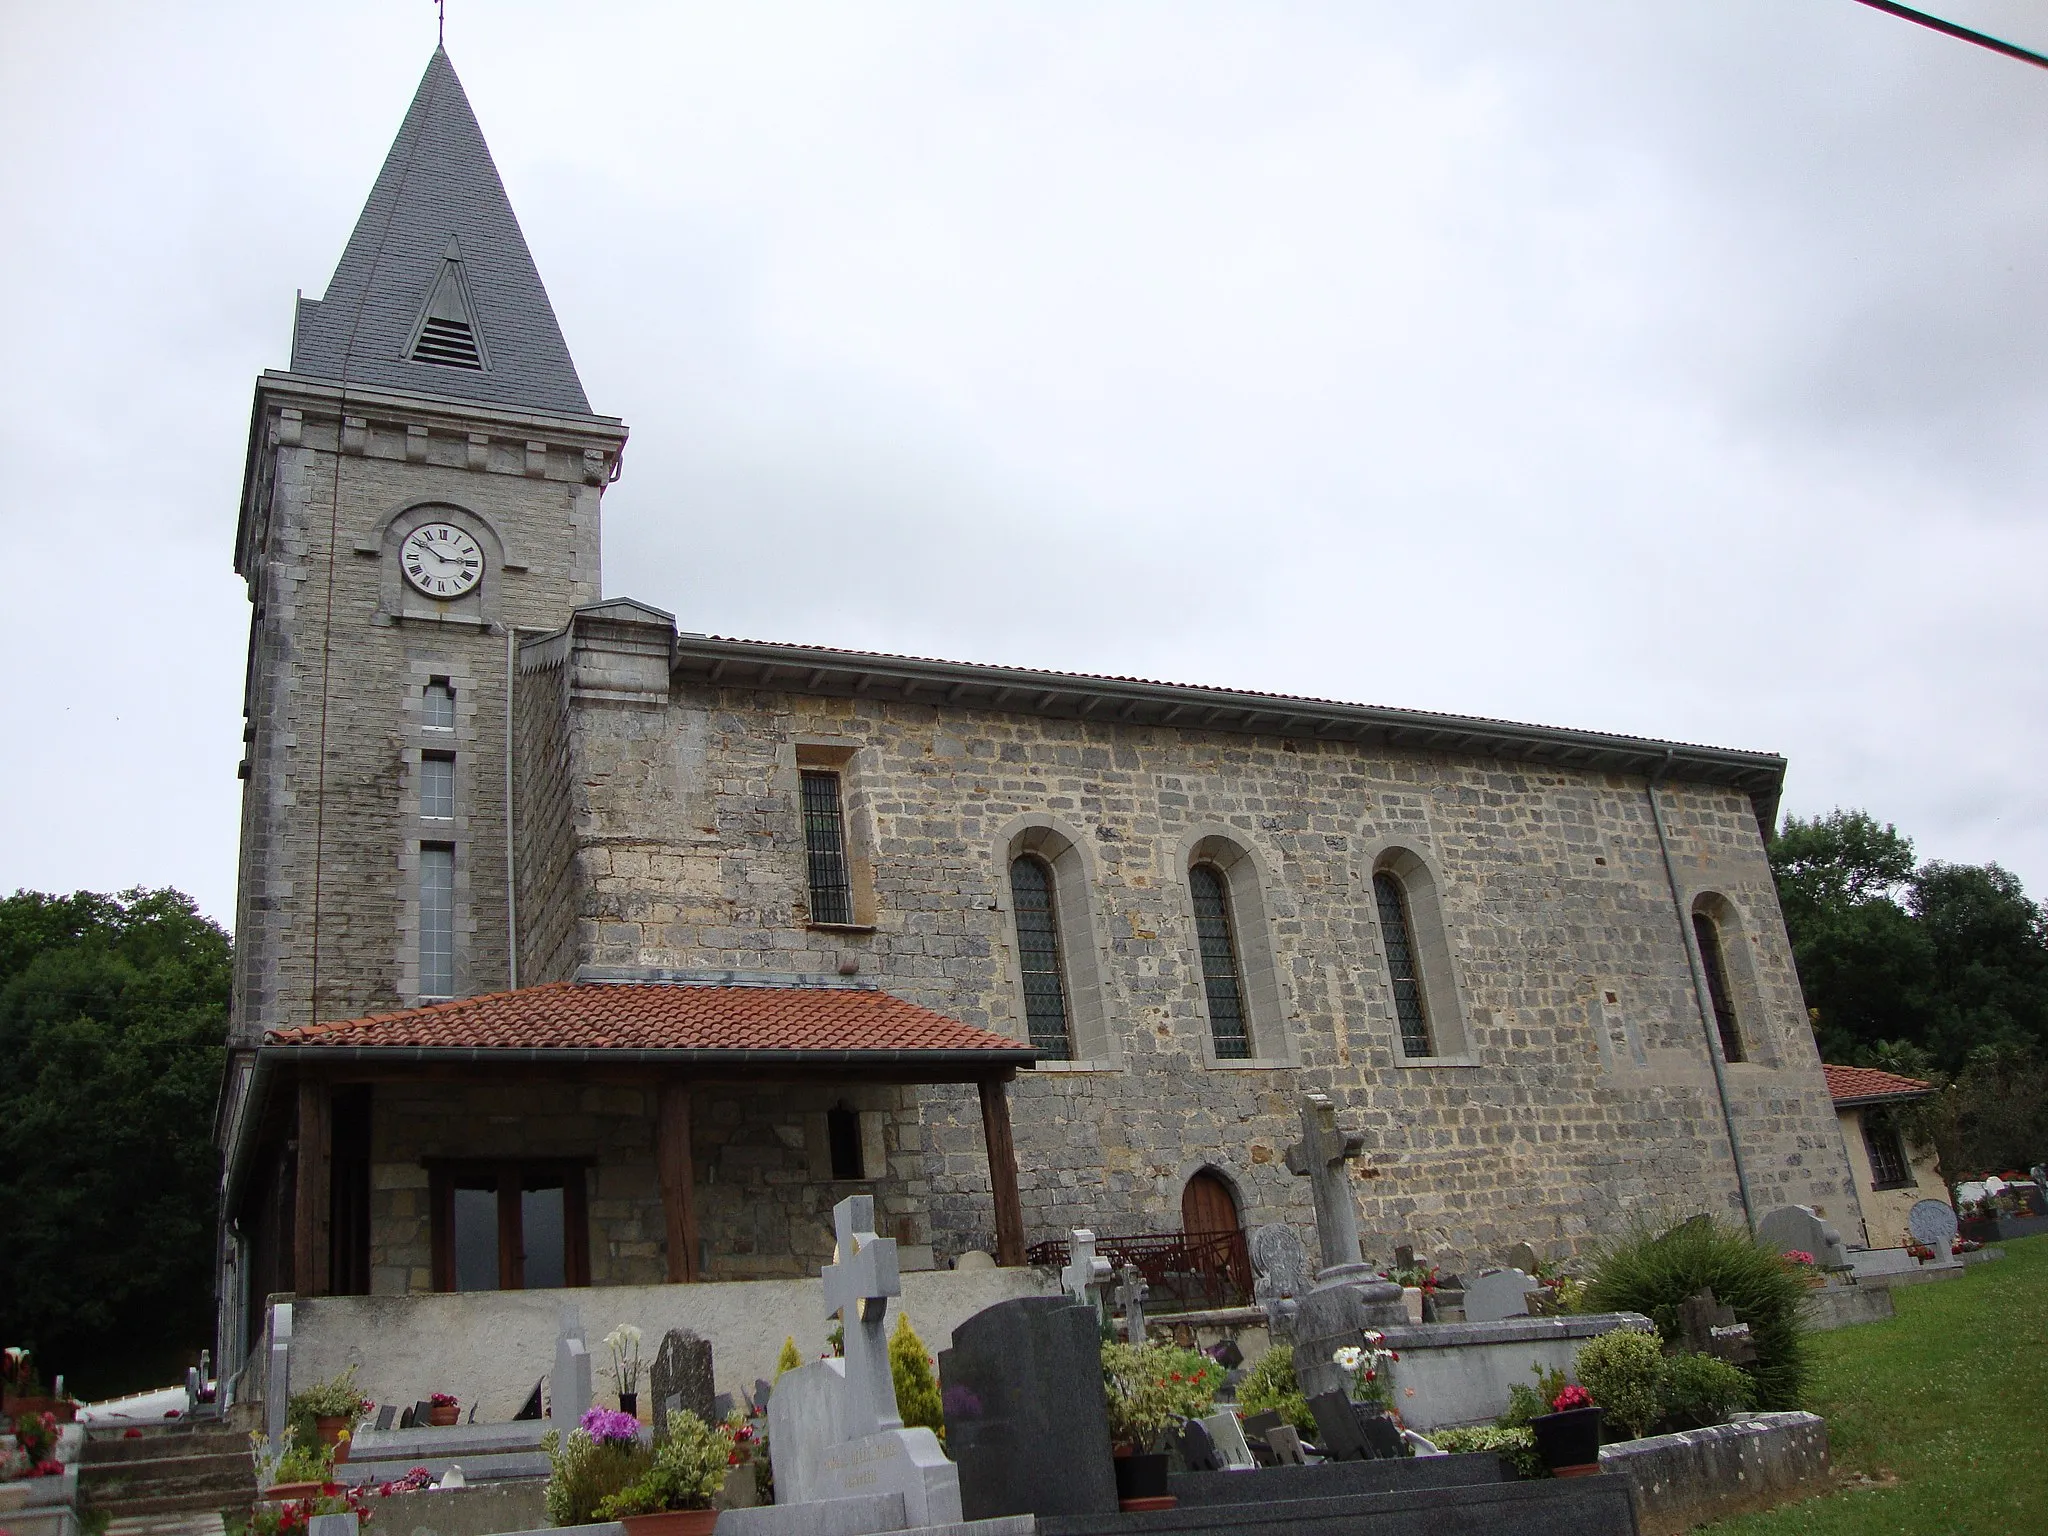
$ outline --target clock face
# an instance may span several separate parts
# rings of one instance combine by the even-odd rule
[[[428,523],[411,532],[401,546],[401,561],[406,578],[419,592],[436,599],[453,599],[472,591],[482,579],[485,559],[476,540],[462,529],[446,523]]]

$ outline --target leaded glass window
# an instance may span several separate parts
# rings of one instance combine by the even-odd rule
[[[1405,891],[1392,873],[1380,872],[1373,878],[1381,935],[1393,990],[1394,1003],[1404,1055],[1411,1058],[1432,1057],[1434,1051]]]
[[[1225,878],[1212,864],[1194,864],[1189,871],[1203,979],[1216,1055],[1223,1059],[1248,1059],[1251,1054],[1239,953]]]
[[[1072,1053],[1056,907],[1054,874],[1044,860],[1028,853],[1013,860],[1010,873],[1027,1023],[1031,1044],[1050,1059],[1068,1059]]]
[[[1728,981],[1718,926],[1706,913],[1695,912],[1693,916],[1694,931],[1707,984],[1711,1009],[1719,1034],[1725,1060],[1732,1063],[1744,1060],[1739,1024]]]
[[[419,902],[419,990],[422,997],[449,998],[455,994],[455,855],[452,846],[427,844],[421,847]]]
[[[851,887],[838,773],[806,770],[801,773],[802,804],[811,902],[812,923],[850,925],[854,922]]]

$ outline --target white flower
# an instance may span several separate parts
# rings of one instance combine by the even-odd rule
[[[1348,1346],[1337,1349],[1332,1357],[1334,1363],[1342,1370],[1350,1374],[1355,1374],[1360,1368],[1363,1361],[1363,1350],[1354,1346]]]

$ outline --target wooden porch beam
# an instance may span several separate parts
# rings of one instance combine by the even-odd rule
[[[301,1074],[298,1089],[293,1288],[301,1296],[321,1296],[329,1291],[330,1254],[332,1138],[331,1098],[329,1085],[323,1078]]]
[[[983,1078],[978,1084],[993,1196],[997,1246],[996,1263],[1004,1267],[1021,1267],[1025,1262],[1024,1231],[1015,1152],[1004,1080]]]
[[[670,1283],[689,1283],[698,1280],[698,1237],[693,1194],[694,1172],[691,1144],[690,1083],[670,1081],[660,1089],[657,1125],[657,1163],[665,1222],[667,1278]]]

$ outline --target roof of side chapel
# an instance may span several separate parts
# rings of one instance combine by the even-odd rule
[[[471,106],[445,50],[436,48],[323,298],[300,300],[290,369],[296,374],[527,409],[590,415],[590,407],[552,307]],[[459,367],[414,360],[409,356],[431,303],[439,311],[459,292],[472,309],[483,367]],[[460,262],[459,281],[443,283],[451,261]]]

